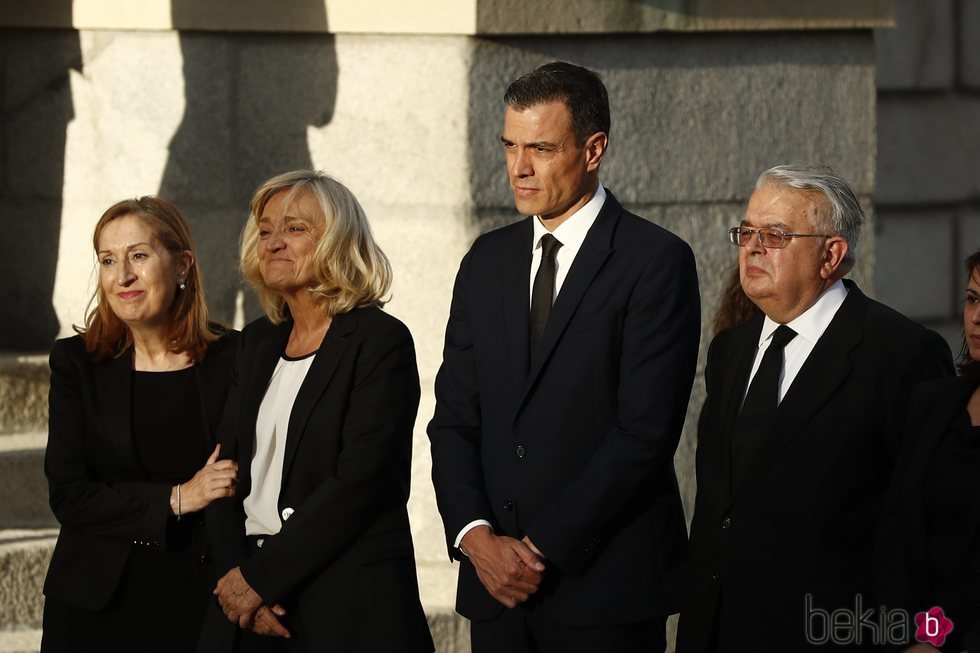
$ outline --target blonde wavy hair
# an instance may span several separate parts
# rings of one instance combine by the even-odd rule
[[[259,266],[259,221],[269,200],[279,192],[288,192],[284,202],[288,205],[304,193],[309,193],[315,200],[325,219],[325,229],[316,246],[313,257],[315,282],[309,289],[316,303],[329,315],[344,313],[356,307],[385,305],[393,274],[389,261],[375,241],[363,209],[351,191],[338,181],[319,171],[297,170],[276,176],[262,183],[251,198],[249,217],[241,235],[240,266],[244,279],[256,290],[261,304],[270,321],[279,325],[288,317],[284,297],[264,283]]]

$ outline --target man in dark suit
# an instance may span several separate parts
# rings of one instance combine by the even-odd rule
[[[436,493],[451,557],[460,561],[456,610],[471,620],[474,652],[664,650],[664,617],[674,610],[673,593],[684,549],[684,521],[672,462],[693,380],[699,336],[699,297],[692,250],[676,236],[628,212],[599,183],[598,173],[609,139],[609,110],[605,87],[593,71],[556,61],[527,74],[508,87],[502,141],[517,210],[529,218],[479,237],[462,262],[455,285],[442,366],[436,381],[436,412],[429,426]]]
[[[707,396],[699,423],[697,461],[698,490],[690,543],[690,560],[679,625],[677,653],[764,651],[793,652],[829,643],[857,648],[884,642],[872,589],[875,530],[897,451],[908,398],[915,384],[952,373],[950,350],[940,337],[865,295],[844,276],[853,266],[863,212],[850,184],[827,167],[779,166],[761,174],[740,226],[731,229],[731,241],[738,246],[741,287],[763,313],[748,322],[719,334],[709,348],[705,377]]]

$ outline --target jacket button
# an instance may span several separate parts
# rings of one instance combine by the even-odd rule
[[[205,554],[200,556],[199,560],[202,565],[208,563],[209,561],[208,556]]]
[[[714,581],[716,582],[720,580],[720,574],[716,573],[712,575],[712,581]]]
[[[730,517],[726,517],[722,520],[721,525],[722,529],[727,530],[731,528],[732,524],[733,523],[731,518]]]
[[[503,509],[508,512],[513,510],[514,506],[514,502],[507,500],[509,501],[505,501],[503,505]]]
[[[526,448],[522,445],[518,445],[516,448],[516,453],[517,457],[522,458],[524,458],[526,454]]]
[[[287,507],[282,510],[281,515],[283,521],[287,521],[294,512],[294,509]]]

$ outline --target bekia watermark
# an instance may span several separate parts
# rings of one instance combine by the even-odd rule
[[[912,619],[906,610],[897,608],[890,609],[885,606],[866,607],[862,594],[855,595],[853,607],[830,610],[815,606],[812,594],[806,594],[804,600],[805,634],[807,642],[812,645],[859,645],[863,644],[884,645],[901,645],[909,643],[911,626],[915,627],[914,637],[916,641],[940,647],[945,643],[946,638],[953,629],[953,623],[944,613],[942,608],[937,606],[918,613]]]
[[[947,636],[953,629],[953,623],[944,613],[942,607],[934,606],[928,610],[916,614],[914,620],[916,627],[915,637],[918,642],[928,643],[937,648],[943,645]]]

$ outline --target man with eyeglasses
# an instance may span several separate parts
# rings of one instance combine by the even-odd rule
[[[698,428],[697,475],[698,489],[690,541],[690,561],[678,632],[677,653],[764,651],[784,653],[810,650],[831,642],[857,650],[874,643],[874,633],[861,621],[875,605],[872,590],[875,529],[899,445],[907,400],[915,384],[953,373],[950,349],[939,336],[864,295],[854,282],[842,278],[853,268],[864,214],[851,185],[829,168],[799,165],[774,167],[760,175],[740,226],[730,229],[729,239],[738,246],[741,287],[763,314],[718,335],[709,347],[705,377],[707,393]],[[841,627],[845,616],[858,628]]]

